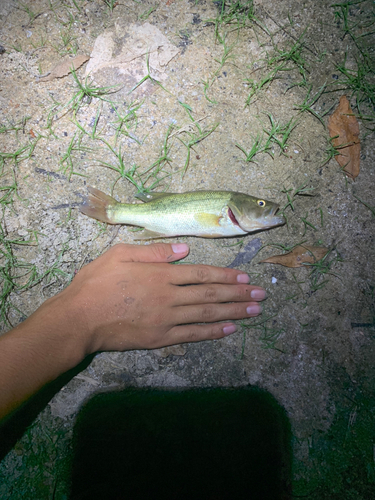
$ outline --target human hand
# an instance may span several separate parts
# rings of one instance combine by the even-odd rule
[[[226,320],[251,317],[260,313],[259,301],[266,297],[263,289],[249,285],[249,277],[238,270],[200,265],[170,265],[171,262],[184,258],[190,252],[186,244],[157,244],[141,246],[119,244],[115,246],[79,271],[69,286],[60,293],[44,302],[32,315],[13,329],[0,337],[0,420],[46,384],[82,361],[87,354],[102,350],[119,350],[155,348],[178,343],[220,338],[236,331],[236,325]]]
[[[262,288],[249,285],[249,276],[238,270],[202,265],[173,265],[169,263],[183,258],[190,252],[186,244],[171,245],[158,243],[145,246],[118,244],[79,271],[71,283],[60,295],[65,300],[70,315],[74,313],[76,328],[81,332],[86,344],[86,354],[103,350],[151,349],[179,343],[221,338],[236,331],[236,326],[230,320],[257,316],[261,311],[258,301],[265,299],[265,292]]]

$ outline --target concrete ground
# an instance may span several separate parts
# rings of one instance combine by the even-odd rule
[[[239,332],[225,339],[151,351],[101,353],[55,395],[0,464],[0,498],[68,498],[72,427],[81,403],[98,390],[127,387],[203,387],[256,385],[270,392],[287,411],[293,431],[293,493],[308,498],[370,498],[375,484],[374,444],[374,315],[374,78],[374,9],[372,1],[331,5],[331,1],[242,0],[238,3],[178,0],[156,2],[64,0],[60,2],[3,0],[0,5],[1,47],[0,137],[2,214],[1,257],[3,332],[33,312],[44,300],[67,286],[75,271],[115,243],[135,241],[130,227],[107,226],[81,214],[77,209],[91,185],[130,203],[137,191],[131,181],[159,191],[180,192],[199,189],[239,191],[278,202],[289,220],[287,225],[241,238],[215,240],[192,237],[174,238],[191,246],[187,262],[226,266],[235,262],[269,293],[261,317],[239,322]],[[361,156],[360,174],[354,181],[344,175],[332,153],[326,121],[345,93],[360,124]],[[331,250],[326,259],[314,267],[289,268],[260,261],[302,242]],[[92,55],[89,63],[61,78],[40,78],[60,62],[78,55]],[[254,256],[249,243],[255,239],[261,250]]]

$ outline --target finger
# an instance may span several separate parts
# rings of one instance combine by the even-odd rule
[[[172,262],[184,258],[189,252],[189,248],[187,244],[176,244],[154,243],[156,244],[144,245],[118,244],[112,247],[108,252],[112,252],[117,259],[123,262],[150,262],[154,263],[163,262]]]
[[[260,301],[265,299],[266,295],[265,290],[260,287],[249,285],[232,285],[211,284],[207,285],[193,285],[185,287],[175,287],[174,298],[174,305],[187,305],[230,302],[241,302]]]
[[[225,337],[237,331],[237,327],[234,323],[219,323],[203,325],[183,325],[172,328],[167,334],[167,341],[170,345],[188,342],[194,342],[217,339]]]
[[[184,265],[180,266],[170,266],[173,268],[170,273],[171,283],[177,285],[212,283],[230,284],[241,283],[248,284],[250,279],[248,275],[238,270],[228,268],[224,268],[206,265]]]
[[[178,324],[201,323],[240,319],[257,316],[262,312],[261,306],[256,302],[246,302],[242,303],[208,304],[183,306],[173,308],[173,321]]]

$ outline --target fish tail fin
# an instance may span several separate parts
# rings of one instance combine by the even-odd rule
[[[112,224],[116,223],[111,216],[111,211],[113,214],[113,209],[119,204],[114,198],[97,189],[92,187],[88,187],[89,195],[86,199],[84,203],[80,208],[81,213],[98,220],[104,222]]]

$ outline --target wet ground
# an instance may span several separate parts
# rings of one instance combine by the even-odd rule
[[[370,1],[332,5],[327,1],[259,1],[234,3],[177,0],[165,2],[41,1],[0,2],[2,52],[0,58],[2,254],[2,330],[8,330],[69,283],[76,270],[117,242],[134,242],[135,234],[127,227],[106,226],[79,213],[77,208],[92,185],[126,202],[134,201],[137,187],[178,192],[200,189],[241,191],[280,203],[289,224],[240,239],[177,238],[190,244],[191,252],[186,262],[228,266],[235,262],[269,293],[261,318],[239,322],[239,333],[219,341],[185,345],[172,349],[101,354],[57,393],[1,464],[0,498],[67,498],[72,427],[81,402],[100,389],[128,387],[258,386],[269,391],[287,411],[293,430],[293,493],[308,498],[370,498],[375,484],[374,443],[374,320],[374,87],[374,6]],[[345,176],[335,159],[329,141],[327,120],[345,93],[360,124],[361,170],[355,182]],[[327,258],[313,266],[292,269],[259,261],[301,243],[329,248]],[[91,61],[71,74],[55,79],[41,78],[67,57],[92,54]]]

